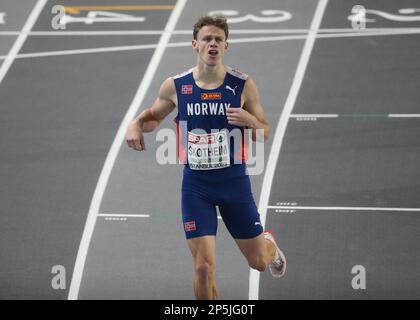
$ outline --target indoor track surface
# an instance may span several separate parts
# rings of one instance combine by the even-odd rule
[[[174,112],[165,119],[160,130],[146,135],[146,152],[135,152],[125,144],[125,130],[130,120],[152,104],[163,81],[195,65],[197,56],[191,48],[192,26],[201,15],[225,14],[230,25],[230,45],[224,63],[238,68],[253,77],[259,89],[264,110],[272,130],[269,141],[265,145],[262,166],[251,178],[255,200],[265,227],[274,231],[288,261],[286,275],[279,279],[251,270],[220,219],[217,238],[217,280],[221,299],[420,299],[420,0],[214,0],[123,0],[0,0],[0,299],[194,299],[192,283],[193,265],[182,227],[181,197],[182,164],[159,164],[157,156],[168,139],[175,139]]]

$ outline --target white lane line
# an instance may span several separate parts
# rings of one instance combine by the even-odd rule
[[[327,5],[328,0],[319,0],[317,6],[310,28],[311,32],[307,36],[297,67],[293,82],[290,90],[276,129],[264,175],[258,208],[261,216],[261,222],[263,227],[265,226],[267,210],[274,175],[285,131],[297,97],[299,90],[303,80],[304,76],[315,41],[319,27]],[[260,274],[257,270],[250,269],[249,299],[253,300],[257,300],[259,296],[259,286]]]
[[[98,213],[97,216],[100,217],[119,217],[136,218],[150,218],[150,215],[148,214],[112,214]]]
[[[98,48],[80,49],[68,50],[50,51],[35,53],[29,53],[19,54],[16,58],[20,59],[25,58],[36,58],[41,57],[60,56],[81,54],[98,53],[105,53],[112,52],[127,51],[149,49],[153,49],[157,48],[158,44],[147,44],[145,45],[122,46],[104,47]],[[0,55],[0,59],[2,58]]]
[[[291,113],[290,118],[338,118],[339,115],[337,114],[292,114]]]
[[[356,32],[359,33],[382,32],[396,32],[401,31],[416,32],[420,31],[420,28],[415,28],[411,27],[405,28],[407,27],[402,27],[400,28],[373,28],[359,29],[359,30],[351,28],[329,28],[319,29],[318,28],[317,33],[341,33],[339,32],[347,33],[345,32],[352,33]]]
[[[114,35],[160,35],[166,32],[165,31],[155,30],[113,30],[109,31],[33,31],[26,34],[29,36],[91,36]],[[287,34],[306,33],[310,31],[306,29],[237,29],[233,29],[229,30],[229,34]],[[173,35],[185,35],[192,36],[192,30],[175,30],[170,33]],[[19,31],[0,31],[0,36],[14,36],[19,34]],[[342,32],[347,32],[344,28]]]
[[[29,36],[90,36],[113,35],[161,35],[166,31],[156,30],[129,30],[89,31],[33,31],[26,33]],[[324,29],[319,29],[317,34],[334,33],[359,33],[382,32],[419,32],[420,28],[369,28],[357,30],[350,28],[326,28]],[[307,29],[231,29],[228,34],[292,34],[307,33],[312,30]],[[22,32],[18,31],[0,31],[0,36],[17,36]],[[178,35],[190,35],[192,34],[191,30],[174,30],[171,34]]]
[[[163,33],[161,37],[134,98],[118,130],[117,134],[109,151],[97,183],[90,206],[87,219],[83,233],[76,260],[69,291],[68,299],[73,300],[78,299],[79,291],[88,250],[93,233],[103,195],[109,178],[117,156],[124,139],[126,129],[129,123],[135,116],[138,110],[152,81],[170,38],[172,29],[173,31],[177,22],[181,14],[187,0],[177,0],[175,7],[170,16],[164,30],[169,32]]]
[[[403,212],[420,212],[420,208],[403,208],[399,207],[395,208],[389,207],[357,207],[335,206],[267,206],[268,209],[285,209],[304,210],[308,210],[343,211],[380,211]]]
[[[420,114],[371,114],[367,113],[361,114],[353,113],[355,114],[348,113],[350,114],[292,114],[291,113],[290,118],[348,118],[352,117],[357,118],[357,117],[362,118],[376,117],[401,118],[420,118]]]
[[[35,58],[42,57],[59,56],[80,54],[99,53],[126,51],[140,50],[147,49],[153,49],[157,47],[157,44],[147,44],[143,45],[119,46],[82,49],[66,50],[52,51],[33,53],[26,53],[17,55],[16,58],[20,59],[25,58]],[[307,36],[299,36],[297,39],[296,36],[284,36],[282,37],[270,37],[254,38],[232,39],[228,42],[233,43],[243,43],[256,42],[275,41],[282,40],[299,39],[303,39]],[[187,42],[169,43],[166,48],[187,47],[191,46],[191,41]],[[0,59],[3,59],[7,56],[0,56]]]
[[[27,34],[30,32],[38,17],[48,0],[38,0],[38,1],[32,10],[27,20],[13,45],[0,68],[0,83],[2,82],[5,76],[10,68],[23,45],[27,37]]]
[[[157,47],[157,44],[146,44],[144,45],[118,46],[82,49],[51,51],[34,53],[25,53],[16,55],[15,59],[33,58],[42,57],[59,56],[80,54],[99,53],[126,51],[153,49]],[[416,30],[397,31],[381,32],[370,32],[363,33],[359,32],[349,33],[323,34],[322,35],[318,34],[317,39],[326,38],[342,38],[349,37],[372,36],[401,35],[416,34],[420,34],[420,29]],[[270,42],[292,40],[299,40],[306,39],[307,35],[295,35],[271,37],[258,37],[248,38],[230,39],[230,43],[240,44],[241,43]],[[187,47],[191,46],[191,41],[185,42],[170,43],[166,46],[169,48],[182,47]],[[2,55],[0,59],[4,59],[8,56]]]
[[[391,118],[419,118],[420,116],[420,114],[388,114],[388,117]]]
[[[379,31],[366,32],[340,33],[333,33],[329,34],[327,33],[323,34],[319,34],[317,37],[318,39],[335,38],[358,37],[382,36],[401,35],[405,35],[418,34],[420,33],[420,29],[415,29],[417,30],[401,30]]]
[[[134,218],[152,218],[154,217],[149,214],[126,214],[108,213],[98,213],[97,216],[100,217],[117,217]],[[218,215],[217,218],[217,219],[222,220],[222,217]],[[161,215],[158,216],[161,217]]]

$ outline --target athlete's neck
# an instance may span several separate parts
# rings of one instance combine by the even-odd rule
[[[226,73],[226,69],[225,65],[221,64],[217,64],[216,66],[209,66],[202,63],[198,63],[196,67],[193,70],[193,76],[195,81],[203,85],[208,85],[217,84],[223,81],[225,77]]]

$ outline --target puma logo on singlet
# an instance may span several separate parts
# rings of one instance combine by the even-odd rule
[[[227,84],[225,88],[233,92],[234,95],[236,95],[236,91],[235,93],[237,86],[234,87],[236,88],[232,88],[228,85]]]

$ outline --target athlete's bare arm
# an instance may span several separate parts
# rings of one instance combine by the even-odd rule
[[[177,103],[176,96],[176,90],[174,82],[172,78],[168,78],[161,85],[158,96],[151,107],[142,112],[134,119],[130,123],[127,129],[126,136],[126,141],[129,147],[139,151],[145,150],[145,146],[143,133],[153,131],[162,121],[175,108]]]
[[[263,109],[260,100],[258,89],[254,81],[251,77],[248,77],[245,83],[243,94],[243,98],[244,102],[242,108],[230,108],[227,110],[228,118],[228,122],[231,124],[246,127],[252,129],[252,138],[255,142],[257,140],[256,129],[263,129],[264,135],[264,142],[268,139],[270,131],[270,127],[265,117]]]

